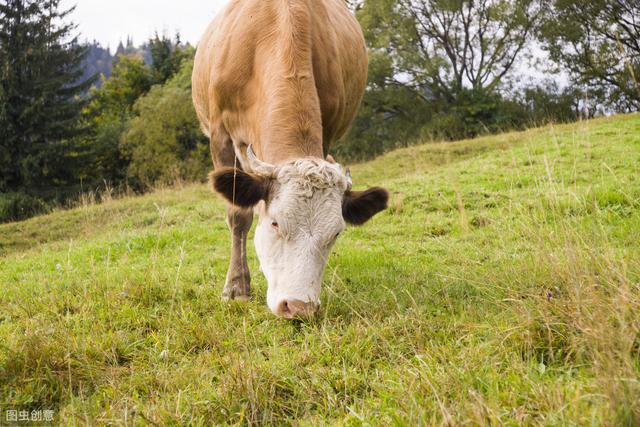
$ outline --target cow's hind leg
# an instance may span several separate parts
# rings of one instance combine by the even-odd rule
[[[253,219],[253,212],[249,209],[243,209],[229,205],[227,208],[227,223],[231,232],[232,242],[230,265],[227,273],[225,285],[222,296],[226,300],[234,299],[241,300],[247,300],[250,296],[250,274],[247,262],[246,248],[247,246],[247,236],[251,227]]]
[[[242,300],[248,299],[250,295],[250,275],[246,255],[247,237],[253,221],[253,210],[239,208],[232,205],[227,205],[227,223],[231,236],[231,259],[222,296],[225,300],[235,299]],[[223,167],[240,167],[235,157],[232,140],[222,125],[214,126],[215,131],[211,135],[210,140],[212,157],[215,169]]]

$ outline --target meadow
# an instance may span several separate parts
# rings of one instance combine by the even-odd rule
[[[324,278],[321,313],[315,320],[290,322],[272,316],[265,303],[266,282],[260,274],[252,243],[249,250],[254,296],[250,303],[221,302],[231,241],[224,220],[224,203],[203,183],[164,188],[142,197],[113,198],[99,195],[76,208],[0,226],[0,403],[7,407],[55,409],[55,424],[124,425],[352,425],[640,425],[640,117],[637,113],[450,143],[431,143],[393,151],[370,162],[351,166],[355,189],[378,184],[391,190],[390,208],[362,227],[348,229],[337,243]]]

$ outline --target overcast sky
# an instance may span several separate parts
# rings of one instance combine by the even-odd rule
[[[97,39],[104,47],[109,46],[113,52],[121,39],[124,43],[128,35],[133,36],[134,44],[138,45],[147,40],[156,30],[161,33],[165,32],[172,36],[179,30],[183,41],[196,44],[210,21],[228,0],[74,0],[61,0],[61,8],[66,9],[77,4],[76,9],[71,18],[79,26],[78,30],[81,34],[80,41]]]

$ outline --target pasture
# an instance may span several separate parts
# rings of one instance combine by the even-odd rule
[[[315,320],[290,322],[272,316],[265,303],[266,286],[250,242],[249,257],[255,297],[248,303],[222,303],[221,299],[230,248],[222,201],[204,183],[164,189],[142,196],[106,200],[0,227],[0,401],[7,406],[53,409],[59,424],[174,425],[182,424],[405,425],[639,425],[640,414],[640,115],[634,114],[450,143],[426,144],[394,151],[373,161],[351,166],[355,189],[378,184],[391,190],[390,208],[360,228],[349,228],[337,242],[324,278],[321,313]]]

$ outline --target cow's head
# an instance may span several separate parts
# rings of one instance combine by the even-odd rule
[[[352,182],[349,172],[343,174],[339,164],[315,158],[300,159],[278,166],[274,166],[258,160],[250,147],[246,153],[253,173],[228,168],[217,171],[210,176],[215,190],[236,206],[244,208],[254,208],[260,214],[254,241],[261,268],[268,282],[267,304],[275,314],[288,318],[314,313],[318,309],[322,277],[332,247],[347,224],[361,225],[387,206],[388,192],[381,188],[373,188],[363,191],[351,191]]]

